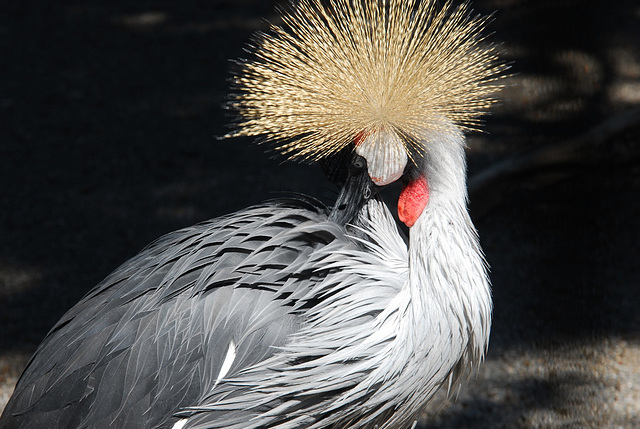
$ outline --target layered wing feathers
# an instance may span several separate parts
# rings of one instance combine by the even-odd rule
[[[253,388],[278,365],[303,367],[322,354],[325,359],[350,341],[364,320],[371,320],[385,299],[381,299],[381,281],[364,277],[366,264],[375,268],[377,260],[364,251],[363,244],[349,237],[345,228],[327,220],[326,211],[308,204],[275,203],[256,207],[165,235],[119,268],[73,307],[50,332],[29,364],[5,413],[19,415],[12,423],[27,423],[34,427],[165,427],[178,420],[173,414],[193,415],[193,427],[227,427],[233,413],[226,412],[222,421],[210,405],[218,401],[217,410],[234,407],[233,402],[255,401],[256,407],[238,413],[239,422],[258,417],[267,408],[286,406],[288,396],[307,388],[303,398],[322,393],[319,386],[311,386],[301,377],[299,385],[287,393],[275,384],[265,391]],[[225,381],[217,379],[232,340],[237,350]],[[327,372],[327,391],[337,392],[353,384],[355,379],[337,380]],[[389,297],[400,287],[396,282],[385,286]],[[373,286],[352,296],[357,284]],[[362,310],[345,314],[349,303]],[[290,352],[294,361],[284,362],[281,357]],[[272,421],[273,412],[258,419]],[[210,414],[198,412],[210,408]]]

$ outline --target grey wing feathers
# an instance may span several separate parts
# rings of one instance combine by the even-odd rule
[[[228,374],[268,359],[301,324],[300,307],[305,305],[305,284],[329,273],[305,267],[316,248],[337,241],[339,246],[357,247],[344,236],[344,228],[327,222],[327,212],[307,204],[273,204],[252,208],[166,235],[116,270],[64,316],[48,335],[30,362],[5,412],[18,416],[6,424],[20,423],[27,427],[157,427],[169,425],[177,418],[166,419],[182,408],[198,404],[210,395],[231,340],[236,342],[238,353]]]
[[[375,233],[379,242],[365,239],[370,232],[361,229],[363,238],[355,238],[363,248],[332,242],[312,254],[306,265],[318,267],[319,275],[324,270],[331,270],[330,274],[320,275],[305,288],[296,288],[291,295],[294,308],[304,307],[305,318],[299,329],[291,334],[288,341],[272,356],[229,377],[198,405],[184,410],[179,415],[190,418],[183,428],[198,429],[256,429],[374,427],[373,418],[390,415],[394,411],[385,393],[375,395],[388,374],[385,369],[390,366],[387,358],[393,346],[396,333],[394,302],[408,276],[407,250],[386,207],[372,199],[362,212],[359,222]]]

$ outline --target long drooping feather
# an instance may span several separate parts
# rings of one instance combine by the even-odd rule
[[[228,136],[260,136],[262,141],[275,141],[278,150],[291,158],[316,160],[332,154],[363,137],[371,136],[397,152],[403,148],[411,158],[414,152],[423,153],[426,132],[438,130],[442,118],[464,129],[477,128],[480,117],[495,100],[490,96],[501,86],[498,79],[505,67],[498,61],[495,47],[485,43],[481,34],[487,23],[486,17],[470,17],[467,3],[455,8],[448,2],[440,9],[436,0],[300,0],[282,13],[283,26],[272,25],[269,32],[259,36],[253,49],[254,58],[241,63],[241,69],[234,79],[236,94],[228,105],[240,115],[236,127]],[[385,146],[374,150],[388,150]]]

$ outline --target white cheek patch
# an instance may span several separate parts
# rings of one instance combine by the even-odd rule
[[[385,128],[381,128],[373,131],[363,133],[360,137],[356,139],[356,153],[366,159],[367,163],[368,172],[373,182],[380,187],[391,183],[399,179],[402,175],[408,160],[407,152],[401,140],[395,131]]]

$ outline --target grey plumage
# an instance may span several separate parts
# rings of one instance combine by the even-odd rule
[[[3,427],[14,427],[14,423],[25,422],[28,427],[99,427],[154,427],[171,422],[171,415],[183,407],[199,406],[210,396],[230,340],[236,341],[238,354],[228,376],[238,376],[238,370],[258,364],[287,344],[286,339],[308,321],[307,312],[334,299],[332,288],[357,284],[360,280],[358,273],[340,273],[340,255],[368,258],[369,254],[347,236],[346,229],[329,220],[327,211],[310,203],[289,201],[267,204],[166,235],[115,271],[63,317],[49,334],[28,366],[4,415],[15,414],[15,420],[3,420]]]

